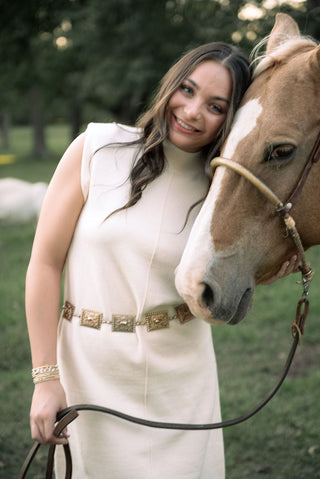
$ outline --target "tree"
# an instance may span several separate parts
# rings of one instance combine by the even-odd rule
[[[27,97],[29,101],[29,116],[34,128],[34,139],[33,154],[38,157],[44,156],[47,151],[44,132],[46,111],[48,107],[46,103],[46,92],[50,89],[54,72],[51,67],[56,62],[52,61],[57,51],[50,40],[51,34],[61,21],[61,14],[69,5],[68,0],[30,0],[16,5],[15,1],[2,0],[1,5],[0,51],[1,67],[0,84],[4,92],[12,89],[15,93],[19,92],[19,104]],[[9,105],[14,108],[12,98]]]
[[[307,0],[295,8],[288,2],[269,10],[263,2],[251,0],[158,0],[131,0],[30,0],[16,8],[15,1],[0,0],[7,5],[2,10],[2,27],[0,31],[0,111],[12,111],[16,119],[23,116],[25,99],[30,98],[28,110],[35,132],[34,151],[37,156],[43,155],[46,150],[44,128],[46,121],[61,117],[70,123],[72,139],[78,134],[82,124],[91,121],[116,121],[133,123],[146,107],[160,79],[176,59],[187,50],[202,43],[218,40],[237,43],[248,55],[256,43],[270,32],[276,12],[281,11],[291,14],[303,30],[319,39],[319,9],[317,0]],[[242,11],[249,4],[256,7],[259,14],[254,18],[247,18]]]
[[[234,28],[237,10],[245,1],[240,0],[233,2],[227,9],[221,1],[187,0],[183,1],[173,0],[154,0],[151,9],[149,0],[92,0],[84,6],[85,15],[77,21],[72,30],[73,47],[70,54],[74,54],[76,48],[86,60],[81,79],[81,98],[89,105],[93,106],[96,112],[98,108],[105,111],[104,117],[126,122],[133,122],[146,106],[159,80],[177,58],[188,49],[206,41],[219,40],[231,41],[231,34]]]

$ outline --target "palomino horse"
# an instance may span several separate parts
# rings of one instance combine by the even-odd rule
[[[176,273],[176,287],[194,314],[211,323],[220,322],[235,324],[244,318],[252,303],[255,285],[265,281],[278,271],[281,264],[296,252],[296,247],[274,207],[254,185],[220,161],[215,170],[211,188],[195,223]],[[220,156],[242,165],[260,179],[284,202],[289,198],[303,172],[305,165],[320,132],[320,46],[310,39],[301,36],[297,25],[288,15],[278,14],[267,44],[266,54],[256,68],[253,81],[244,97]],[[320,201],[320,164],[313,166],[290,212],[295,221],[304,249],[320,243],[319,205]]]

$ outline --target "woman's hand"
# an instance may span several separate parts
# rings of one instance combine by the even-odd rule
[[[53,432],[55,425],[57,412],[63,409],[67,406],[65,393],[59,380],[53,380],[36,384],[33,396],[30,415],[31,434],[33,439],[42,444],[54,443],[57,444],[67,444],[68,440],[68,436],[66,428],[62,433],[60,438],[54,436]]]
[[[299,256],[295,255],[291,257],[289,261],[284,262],[277,273],[270,278],[265,281],[261,282],[260,284],[264,285],[268,285],[274,282],[279,279],[284,277],[292,273],[299,272],[300,259]]]

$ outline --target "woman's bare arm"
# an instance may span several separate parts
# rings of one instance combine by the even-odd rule
[[[65,260],[78,218],[83,206],[83,197],[81,189],[81,163],[84,140],[83,133],[67,149],[58,166],[49,185],[47,193],[43,203],[36,232],[26,279],[26,311],[33,367],[57,364],[57,328],[60,309],[61,281]],[[59,380],[52,380],[36,384],[31,409],[31,427],[32,437],[40,442],[50,442],[63,443],[67,439],[56,439],[53,435],[53,429],[57,411],[66,406],[65,394]]]

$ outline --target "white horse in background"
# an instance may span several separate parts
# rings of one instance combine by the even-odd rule
[[[32,183],[15,178],[4,178],[0,180],[0,220],[11,222],[24,222],[32,220],[37,220],[39,215],[42,203],[48,186],[47,183],[41,182]]]

